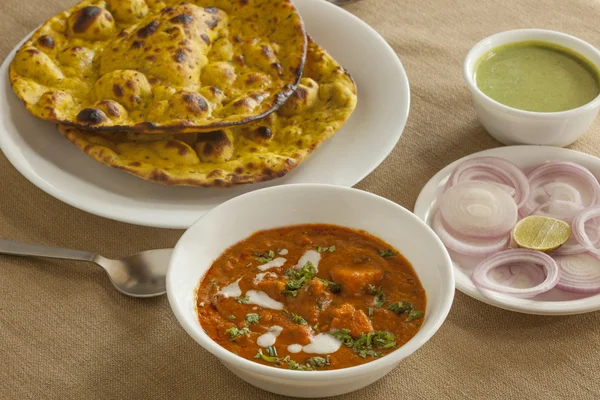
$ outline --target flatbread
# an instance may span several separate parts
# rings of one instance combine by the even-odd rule
[[[210,131],[221,127],[242,125],[261,118],[276,110],[294,91],[301,76],[306,54],[307,38],[301,18],[290,0],[161,0],[86,0],[49,20],[19,49],[10,65],[9,74],[13,89],[34,116],[88,130],[107,131],[132,131],[149,134]]]
[[[342,127],[356,107],[357,97],[355,84],[349,74],[322,48],[310,40],[304,76],[298,88],[290,98],[278,111],[259,121],[243,127],[228,128],[206,133],[180,135],[176,137],[166,135],[156,141],[157,137],[129,132],[102,134],[94,134],[63,125],[59,126],[61,133],[91,157],[109,166],[121,169],[149,181],[166,185],[221,187],[264,181],[283,176],[296,167],[312,152]]]

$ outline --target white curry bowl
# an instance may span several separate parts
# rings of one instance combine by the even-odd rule
[[[167,276],[167,295],[176,318],[189,335],[205,349],[215,356],[238,377],[259,388],[282,395],[312,398],[339,395],[362,388],[381,378],[429,340],[439,328],[449,312],[454,296],[454,278],[451,260],[444,246],[432,230],[414,214],[393,202],[373,194],[355,189],[315,184],[299,184],[267,188],[245,194],[228,201],[210,211],[185,232],[175,247]],[[195,305],[195,289],[213,262],[223,251],[257,231],[306,223],[324,223],[364,230],[380,238],[397,249],[410,261],[426,292],[427,298],[426,314],[421,328],[412,339],[392,353],[363,365],[328,371],[300,371],[274,368],[248,360],[230,352],[213,341],[203,330],[198,321]]]
[[[507,145],[521,144],[559,146],[564,147],[574,142],[590,127],[597,115],[600,108],[600,95],[588,103],[575,109],[558,112],[536,112],[526,111],[510,107],[500,103],[484,94],[477,86],[475,80],[475,68],[480,57],[496,47],[510,43],[524,41],[541,41],[556,44],[570,49],[584,56],[600,70],[600,52],[595,47],[584,41],[570,35],[554,31],[537,29],[521,29],[502,32],[483,39],[468,52],[463,65],[463,76],[472,95],[473,104],[479,120],[488,132],[499,141]]]

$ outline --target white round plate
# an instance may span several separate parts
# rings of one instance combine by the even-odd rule
[[[82,210],[107,218],[140,225],[169,228],[187,228],[202,215],[217,205],[240,194],[264,187],[292,183],[324,183],[350,187],[357,183],[376,168],[393,149],[401,135],[407,120],[409,107],[409,86],[407,77],[402,65],[395,53],[385,40],[364,22],[341,8],[322,0],[295,0],[309,34],[352,74],[358,86],[358,106],[347,124],[295,170],[285,177],[270,182],[227,189],[215,189],[180,187],[166,187],[144,181],[121,171],[107,167],[90,158],[64,138],[51,123],[39,120],[29,114],[11,90],[8,78],[8,65],[20,43],[8,56],[0,68],[0,144],[5,155],[17,170],[38,187],[56,198]]]
[[[565,315],[576,314],[600,310],[600,294],[592,295],[578,294],[565,292],[556,288],[530,299],[521,299],[488,291],[481,292],[475,287],[470,278],[474,265],[469,265],[458,253],[450,252],[453,260],[455,272],[456,287],[462,292],[476,299],[491,305],[508,310],[529,314],[548,315]],[[542,146],[508,146],[488,150],[472,154],[450,164],[440,171],[425,185],[420,194],[415,205],[414,213],[431,226],[432,211],[436,208],[436,200],[453,169],[460,163],[470,158],[484,156],[493,156],[505,158],[523,169],[527,170],[547,161],[568,161],[577,163],[589,169],[596,177],[600,177],[600,158],[576,151],[562,148]]]

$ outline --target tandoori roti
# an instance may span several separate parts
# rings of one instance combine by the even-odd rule
[[[20,49],[11,63],[9,73],[13,90],[22,99],[30,113],[39,118],[89,130],[129,130],[148,134],[196,132],[243,124],[262,118],[280,107],[294,91],[301,77],[307,49],[307,39],[302,20],[290,0],[191,0],[185,3],[178,0],[86,0],[44,23]]]
[[[104,133],[91,133],[65,125],[59,125],[60,132],[92,158],[109,166],[121,169],[149,181],[167,185],[222,187],[264,181],[283,176],[296,167],[320,145],[342,127],[355,109],[357,101],[356,87],[351,77],[326,51],[311,40],[309,46],[304,74],[298,89],[280,109],[261,120],[245,126],[222,129],[206,133],[178,135],[145,135],[132,132]]]

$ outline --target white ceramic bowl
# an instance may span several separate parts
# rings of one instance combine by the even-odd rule
[[[533,112],[516,109],[502,104],[485,95],[476,85],[474,77],[474,68],[480,57],[495,47],[509,43],[529,40],[549,42],[569,48],[585,57],[593,63],[600,69],[600,52],[595,47],[580,39],[563,33],[548,30],[532,29],[521,29],[502,32],[486,38],[475,45],[468,53],[464,61],[463,72],[464,78],[472,95],[473,104],[480,122],[493,137],[506,145],[521,144],[549,145],[562,147],[570,144],[579,138],[590,126],[594,120],[600,108],[600,96],[580,107],[570,110],[559,112]]]
[[[392,370],[400,361],[414,352],[430,339],[444,321],[452,304],[454,293],[454,279],[451,260],[444,246],[431,229],[416,216],[397,204],[376,195],[355,189],[326,185],[302,184],[273,187],[248,193],[228,201],[210,211],[185,232],[175,247],[167,276],[167,293],[170,304],[177,319],[189,335],[239,377],[251,384],[268,391],[293,397],[319,397],[339,395],[359,389],[376,381]],[[426,291],[428,300],[425,319],[419,332],[406,344],[390,354],[361,366],[329,371],[293,371],[265,366],[238,356],[224,349],[205,334],[198,321],[195,307],[194,290],[215,259],[226,249],[257,231],[304,223],[326,223],[366,230],[397,248],[412,264]]]

